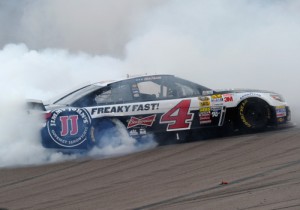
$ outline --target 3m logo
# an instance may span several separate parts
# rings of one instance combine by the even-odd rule
[[[156,115],[152,115],[147,117],[141,118],[131,117],[128,123],[127,129],[128,128],[130,128],[141,125],[148,126],[152,126],[153,122],[155,121]]]
[[[222,95],[224,96],[224,102],[233,102],[233,98],[231,94],[226,94]]]

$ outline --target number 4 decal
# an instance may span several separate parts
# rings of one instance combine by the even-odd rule
[[[182,101],[177,104],[177,105],[167,112],[161,116],[160,123],[166,123],[168,124],[167,131],[178,130],[183,130],[190,129],[194,115],[193,113],[190,113],[190,108],[191,100],[182,100]]]

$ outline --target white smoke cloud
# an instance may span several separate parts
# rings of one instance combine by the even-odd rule
[[[157,146],[157,143],[153,141],[153,137],[151,135],[145,138],[142,143],[131,137],[129,135],[126,128],[122,123],[118,121],[114,121],[115,125],[116,123],[116,128],[112,128],[105,131],[106,132],[104,136],[102,137],[100,141],[101,143],[95,147],[89,152],[89,156],[96,157],[106,157],[111,156],[122,155],[130,153],[144,150],[152,148]]]
[[[0,152],[0,167],[16,166],[25,165],[48,163],[73,159],[83,156],[81,155],[68,155],[49,150],[43,148],[40,142],[40,135],[39,131],[43,122],[39,115],[27,115],[25,103],[26,98],[30,98],[46,100],[71,87],[84,82],[93,82],[115,78],[121,75],[123,63],[118,59],[105,56],[93,56],[86,54],[72,54],[65,50],[52,49],[48,49],[40,51],[30,50],[23,44],[16,45],[11,44],[4,47],[0,52],[1,73],[0,82],[0,87],[2,91],[0,95],[0,131],[1,135],[0,140],[1,147]],[[125,128],[121,127],[119,129],[121,133],[113,139],[107,137],[108,140],[103,148],[94,148],[88,155],[92,156],[101,155],[101,157],[125,154],[138,151],[156,146],[151,140],[142,146],[137,145],[137,142],[124,133]]]
[[[154,9],[140,18],[140,22],[135,31],[135,38],[126,45],[126,61],[129,69],[141,69],[148,72],[165,73],[172,73],[213,88],[251,88],[271,90],[283,94],[292,108],[294,119],[300,123],[299,106],[299,95],[300,88],[298,84],[300,60],[299,58],[300,44],[300,2],[292,1],[234,1],[230,0],[220,1],[200,1],[194,0],[184,1],[174,0],[166,4]]]
[[[254,88],[272,90],[283,94],[292,107],[294,121],[300,123],[299,104],[299,94],[300,88],[298,84],[300,60],[300,3],[292,0],[272,1],[240,1],[226,0],[204,1],[194,0],[182,1],[178,0],[152,1],[148,0],[104,1],[93,0],[88,2],[81,0],[63,2],[56,0],[49,0],[38,2],[29,0],[22,3],[13,0],[8,3],[0,3],[0,30],[8,32],[0,35],[0,45],[4,46],[0,53],[0,61],[1,115],[6,116],[0,119],[1,144],[7,146],[0,150],[0,155],[6,157],[0,162],[0,166],[14,162],[20,164],[27,159],[27,163],[35,163],[30,153],[41,154],[39,162],[76,157],[65,157],[61,154],[48,153],[38,145],[37,137],[32,138],[36,133],[24,132],[22,125],[27,124],[23,121],[21,102],[25,98],[47,99],[67,89],[87,81],[96,81],[122,77],[128,73],[171,73],[213,88]],[[29,148],[26,152],[25,145]],[[17,11],[17,15],[11,11]]]
[[[138,15],[143,13],[156,5],[161,4],[161,0],[127,0],[123,1],[115,0],[88,0],[64,0],[63,4],[60,0],[46,0],[42,1],[28,0],[21,2],[17,0],[11,0],[9,1],[0,3],[0,27],[6,32],[2,36],[2,41],[0,36],[0,46],[12,41],[15,42],[24,42],[32,49],[57,48],[67,49],[74,52],[87,52],[101,54],[109,54],[118,55],[122,54],[124,46],[130,39],[133,23],[135,22]],[[7,24],[7,20],[10,20],[11,24]]]

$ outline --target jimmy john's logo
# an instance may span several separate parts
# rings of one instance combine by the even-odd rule
[[[89,113],[85,109],[71,108],[66,108],[64,109],[55,110],[51,113],[51,117],[47,124],[47,128],[49,135],[54,142],[63,147],[73,147],[77,146],[81,144],[87,140],[87,134],[91,123],[91,119]]]
[[[131,117],[128,123],[127,129],[128,128],[130,128],[142,125],[143,126],[152,126],[155,120],[156,116],[157,115],[153,115],[149,116],[141,118]]]

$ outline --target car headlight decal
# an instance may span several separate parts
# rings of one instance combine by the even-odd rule
[[[273,99],[281,102],[285,102],[285,100],[281,95],[277,94],[270,94],[270,95]]]

